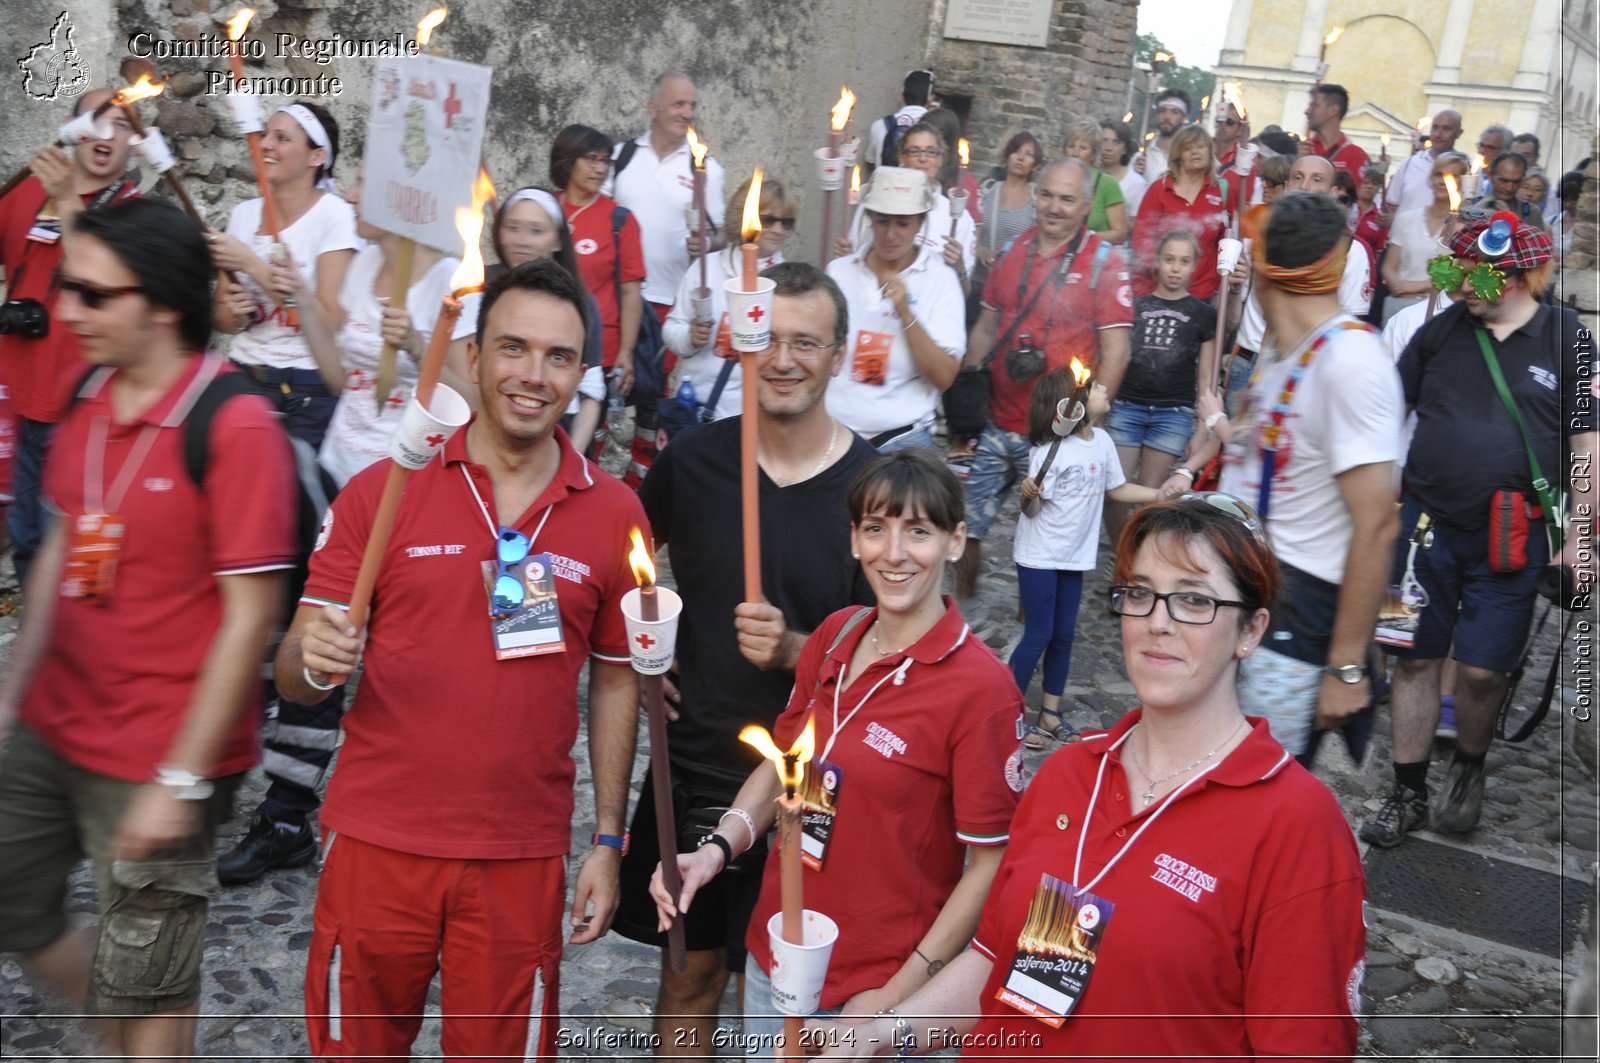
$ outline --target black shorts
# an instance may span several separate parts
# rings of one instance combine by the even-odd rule
[[[698,890],[684,918],[686,948],[691,951],[727,950],[726,968],[735,974],[745,971],[745,937],[760,891],[765,860],[753,860],[747,870],[725,871]],[[620,905],[611,929],[630,940],[665,948],[666,935],[657,931],[658,917],[656,906],[648,891],[649,882],[660,861],[652,773],[647,771],[630,829],[630,847],[622,862],[620,873]],[[675,812],[680,829],[679,851],[692,851],[693,845],[684,844],[680,830],[691,792],[701,801],[731,806],[740,784],[694,775],[674,765]]]

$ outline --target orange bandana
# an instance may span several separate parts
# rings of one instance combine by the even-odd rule
[[[1262,277],[1281,290],[1294,295],[1324,294],[1338,290],[1344,271],[1350,238],[1346,234],[1319,260],[1303,266],[1290,268],[1274,266],[1267,261],[1266,241],[1264,232],[1252,245],[1254,267]]]

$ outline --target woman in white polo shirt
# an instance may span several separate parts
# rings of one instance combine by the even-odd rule
[[[826,271],[838,283],[848,303],[850,327],[844,368],[829,384],[826,401],[829,413],[881,451],[932,446],[937,399],[957,375],[965,348],[964,295],[953,271],[946,266],[940,254],[917,240],[938,197],[922,171],[894,167],[878,168],[864,191],[862,207],[873,237],[861,251],[833,260]]]

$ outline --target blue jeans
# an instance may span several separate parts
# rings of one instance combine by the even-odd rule
[[[1026,436],[1001,429],[989,422],[979,438],[965,485],[966,500],[965,517],[969,539],[982,540],[1004,501],[1006,492],[1027,473],[1030,445]]]
[[[743,1008],[744,1035],[743,1054],[750,1060],[775,1060],[779,1057],[783,1036],[784,1017],[772,1005],[770,979],[759,963],[750,961],[745,967]],[[818,1008],[811,1017],[817,1019],[833,1018],[841,1013],[842,1008]]]
[[[7,507],[6,518],[7,532],[14,546],[13,560],[18,583],[25,591],[28,569],[42,542],[47,522],[43,505],[42,482],[45,462],[55,425],[19,416],[13,468],[13,503]]]
[[[1025,695],[1040,656],[1044,656],[1043,692],[1057,698],[1063,693],[1069,671],[1084,574],[1080,571],[1061,571],[1030,568],[1017,564],[1019,594],[1025,617],[1024,631],[1009,663],[1019,688]]]
[[[1231,418],[1234,414],[1238,403],[1241,399],[1255,365],[1256,353],[1240,349],[1233,358],[1229,367],[1227,382],[1227,391],[1224,402],[1226,414]]]
[[[1130,448],[1147,447],[1175,457],[1183,457],[1196,423],[1195,407],[1190,406],[1172,407],[1141,405],[1117,399],[1113,404],[1104,426],[1116,446]]]
[[[910,430],[895,437],[877,448],[879,454],[886,454],[901,450],[922,448],[931,450],[934,443],[933,432],[928,428]]]

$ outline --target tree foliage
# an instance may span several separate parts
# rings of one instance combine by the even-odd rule
[[[1205,120],[1198,112],[1203,99],[1215,93],[1216,77],[1211,71],[1183,65],[1174,61],[1161,64],[1161,87],[1177,87],[1188,93],[1195,109],[1190,116],[1196,120]],[[1153,33],[1141,33],[1136,39],[1135,60],[1140,72],[1134,75],[1134,95],[1131,109],[1134,113],[1133,124],[1137,130],[1139,123],[1139,109],[1141,105],[1149,106],[1150,102],[1147,98],[1148,78],[1144,75],[1149,71],[1152,58],[1159,51],[1172,52]],[[1149,125],[1154,128],[1154,117],[1152,113]]]

